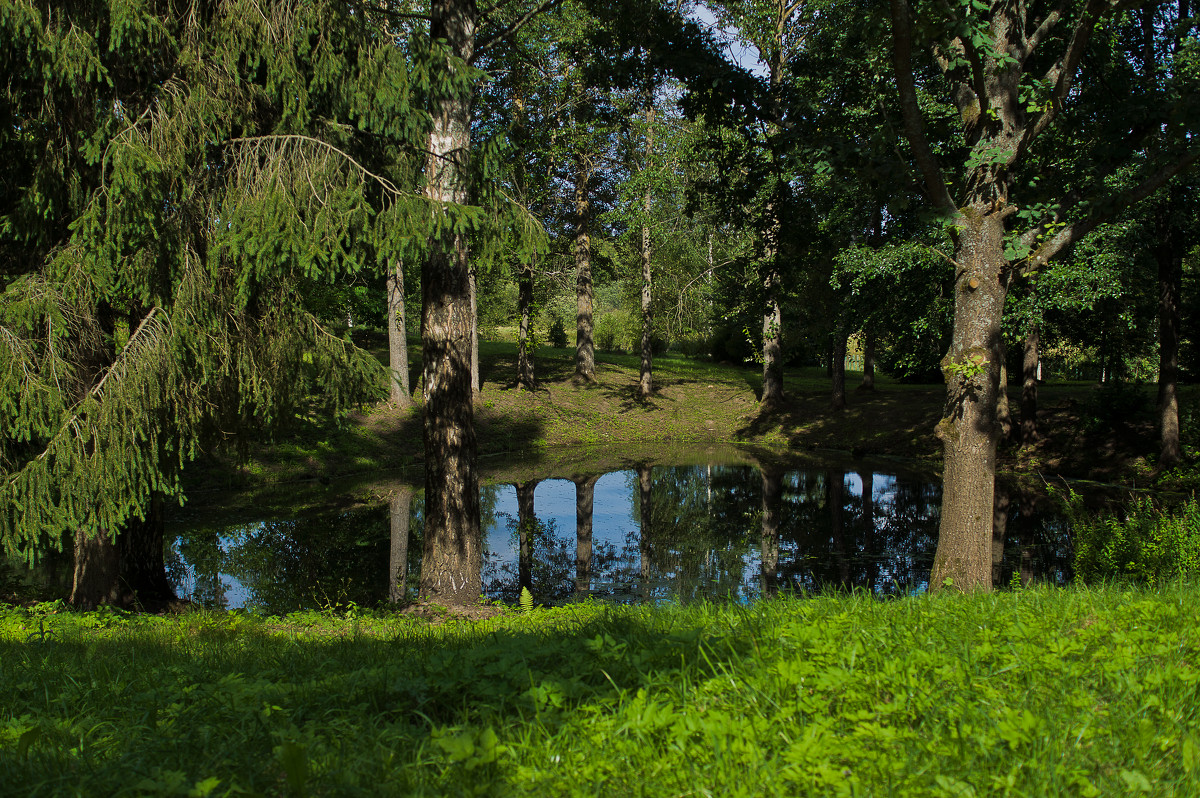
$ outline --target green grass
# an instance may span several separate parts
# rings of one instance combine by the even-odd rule
[[[1194,771],[1200,758],[1199,592],[1178,584],[1151,589],[1028,590],[972,597],[946,595],[885,602],[859,596],[777,600],[745,606],[576,607],[513,613],[489,621],[431,623],[404,616],[293,615],[282,619],[218,613],[163,617],[53,612],[54,607],[4,611],[0,626],[0,792],[10,795],[206,794],[327,795],[1102,795],[1200,793]]]

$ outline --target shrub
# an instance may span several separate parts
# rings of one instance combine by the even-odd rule
[[[1169,512],[1149,499],[1139,499],[1121,513],[1084,513],[1080,508],[1078,497],[1073,494],[1068,511],[1074,539],[1076,579],[1088,582],[1117,578],[1130,578],[1152,583],[1166,579],[1200,574],[1200,502],[1193,498]]]
[[[601,314],[597,317],[594,332],[594,341],[597,349],[603,351],[626,353],[640,350],[640,321],[635,321],[630,313],[624,310],[617,310]]]
[[[556,348],[563,348],[567,347],[567,335],[565,330],[565,326],[561,318],[557,317],[553,319],[549,328],[548,335],[548,339],[551,347]]]

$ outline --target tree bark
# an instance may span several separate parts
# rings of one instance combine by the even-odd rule
[[[425,526],[419,598],[457,607],[477,603],[481,594],[482,543],[471,381],[471,298],[466,238],[445,226],[422,264],[422,325],[424,378]],[[425,195],[436,204],[465,205],[469,200],[468,188],[471,116],[470,96],[435,95]],[[473,52],[476,14],[475,0],[433,0],[431,7],[431,37],[447,42],[450,57],[444,68],[451,72],[464,69]]]
[[[535,491],[538,480],[515,484],[518,506],[518,541],[519,545],[518,568],[518,589],[523,588],[533,592],[532,572],[534,539],[537,529],[537,520],[535,512]]]
[[[779,557],[780,551],[779,520],[781,515],[783,471],[777,467],[764,465],[760,469],[762,483],[761,583],[762,595],[767,598],[777,596],[779,588]]]
[[[590,171],[583,155],[577,158],[577,171],[575,189],[575,211],[576,221],[575,254],[577,306],[576,376],[589,383],[595,381],[595,359],[593,335],[594,326],[593,313],[593,290],[589,228],[589,209],[588,186]]]
[[[1183,250],[1178,232],[1172,229],[1169,220],[1170,208],[1160,211],[1167,220],[1160,224],[1159,244],[1154,248],[1158,269],[1159,305],[1159,341],[1158,406],[1160,441],[1160,453],[1157,467],[1160,472],[1178,465],[1182,457],[1177,389],[1180,333],[1180,304]]]
[[[408,561],[411,509],[414,490],[410,485],[401,485],[389,497],[390,554],[389,563],[389,602],[394,603],[404,603],[407,598]]]
[[[1000,377],[997,401],[997,419],[999,440],[1007,440],[1011,434],[1013,427],[1008,392],[1008,375],[1005,359],[1000,365]]]
[[[390,386],[389,401],[398,407],[407,408],[411,403],[411,396],[406,329],[406,313],[403,262],[397,259],[388,275],[387,284],[387,325],[389,345]]]
[[[521,264],[518,282],[518,301],[520,317],[518,339],[517,384],[520,389],[531,391],[535,390],[535,377],[530,337],[532,310],[534,264],[531,256],[530,261]]]
[[[1023,446],[1034,446],[1039,438],[1037,423],[1038,398],[1037,393],[1040,335],[1039,325],[1035,322],[1031,324],[1024,340],[1022,370],[1021,419],[1021,442]]]
[[[993,511],[993,525],[991,558],[992,570],[992,586],[999,586],[1003,583],[1002,569],[1009,511],[1011,501],[1009,492],[1002,488],[997,488],[995,492]]]
[[[997,413],[1003,350],[1001,340],[1001,322],[1006,289],[1003,219],[980,204],[959,215],[960,226],[954,255],[960,269],[955,284],[955,310],[951,349],[941,363],[947,387],[947,401],[936,431],[944,446],[943,498],[937,551],[930,581],[932,591],[950,585],[962,591],[991,590],[992,515],[998,430]]]
[[[642,323],[640,376],[638,395],[644,399],[653,393],[653,381],[652,370],[653,362],[652,339],[653,331],[652,296],[651,241],[649,222],[652,200],[651,190],[648,185],[644,192],[643,205],[644,220],[641,229],[641,262],[642,282],[641,301]],[[653,128],[654,114],[651,97],[648,93],[645,110],[647,129],[645,157],[646,163],[643,169],[648,169],[653,149]]]
[[[116,545],[119,554],[121,590],[128,595],[132,603],[143,608],[161,607],[177,598],[175,591],[166,575],[164,521],[162,509],[163,495],[155,490],[150,497],[144,518],[132,517],[126,520],[122,530],[117,536]]]
[[[859,391],[875,391],[875,336],[872,330],[864,329],[863,372],[862,380],[859,387]]]
[[[92,610],[103,604],[123,606],[129,603],[130,596],[120,583],[120,554],[107,532],[100,532],[90,535],[80,530],[75,533],[73,582],[69,602],[75,607],[82,610]]]
[[[777,275],[773,272],[765,278],[764,283],[767,295],[763,315],[763,386],[761,402],[763,406],[769,408],[783,403],[782,346],[782,316],[776,288],[778,281]]]
[[[594,497],[594,489],[599,476],[574,479],[576,488],[576,594],[583,595],[590,593],[591,581]]]
[[[479,355],[478,313],[477,300],[477,270],[472,266],[468,266],[468,273],[470,304],[471,388],[473,400],[477,400],[481,392],[481,377]]]
[[[847,333],[843,328],[839,327],[833,331],[833,350],[831,358],[832,373],[831,405],[834,410],[842,410],[846,409],[845,363],[847,347]]]

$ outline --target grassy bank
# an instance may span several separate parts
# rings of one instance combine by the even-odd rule
[[[1176,584],[1158,589],[1032,590],[983,596],[922,596],[887,603],[857,596],[762,602],[748,606],[576,607],[438,624],[403,616],[259,618],[236,613],[151,617],[7,609],[0,623],[0,792],[11,795],[203,794],[330,795],[1039,795],[1196,794],[1195,768],[1200,759],[1198,592]]]
[[[796,368],[785,371],[786,403],[772,412],[762,413],[757,402],[762,380],[758,369],[675,357],[659,357],[655,362],[657,392],[646,401],[635,398],[639,362],[635,356],[597,353],[597,383],[584,386],[573,380],[573,350],[542,348],[534,360],[540,386],[533,393],[514,389],[516,354],[513,344],[494,342],[481,344],[482,392],[475,412],[481,456],[516,455],[530,467],[554,459],[557,448],[639,444],[661,452],[663,444],[688,448],[740,444],[785,447],[793,451],[842,451],[858,457],[896,457],[937,467],[941,449],[932,432],[944,406],[944,388],[939,385],[906,385],[879,375],[875,392],[854,391],[862,375],[848,373],[848,407],[840,412],[831,409],[829,379],[821,368]],[[1146,484],[1157,445],[1151,413],[1152,386],[1138,387],[1144,400],[1136,409],[1127,396],[1118,404],[1085,383],[1050,383],[1040,388],[1041,443],[1025,450],[1009,444],[1001,448],[1001,467],[1011,472],[1086,477],[1104,481]],[[234,470],[222,457],[197,464],[188,480],[192,487],[238,487],[301,479],[334,479],[419,465],[423,455],[419,409],[399,409],[382,404],[366,408],[339,428],[322,418],[305,419],[290,434],[256,451],[249,464]],[[1183,487],[1195,482],[1194,475],[1181,474]],[[1013,388],[1012,404],[1018,406],[1018,388]],[[1196,403],[1189,393],[1183,403]]]

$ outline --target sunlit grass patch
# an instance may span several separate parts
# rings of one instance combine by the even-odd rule
[[[466,794],[601,795],[994,794],[1189,794],[1198,758],[1197,592],[1186,585],[1149,590],[1080,588],[881,601],[860,595],[715,606],[616,607],[590,604],[433,625],[404,615],[299,613],[281,618],[201,612],[175,617],[12,609],[0,622],[0,791],[9,794]]]

